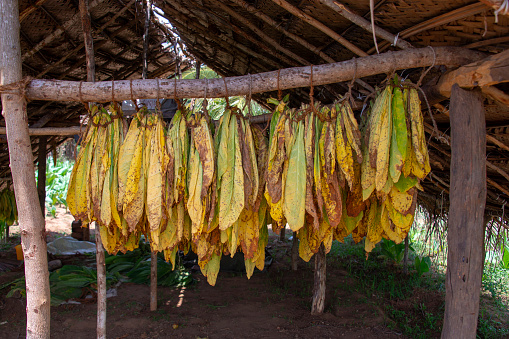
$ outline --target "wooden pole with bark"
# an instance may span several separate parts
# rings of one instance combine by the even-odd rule
[[[298,270],[299,250],[299,243],[297,235],[297,232],[293,232],[292,246],[291,253],[291,266],[293,271],[294,271]]]
[[[452,86],[450,109],[451,133],[450,208],[448,220],[448,251],[446,281],[446,300],[442,338],[476,338],[476,331],[478,316],[483,260],[482,256],[483,246],[484,212],[486,200],[486,140],[485,111],[483,105],[483,98],[480,92],[464,90],[456,84]]]
[[[1,95],[3,114],[6,123],[10,164],[21,230],[21,239],[24,258],[26,289],[26,338],[50,338],[50,296],[45,229],[45,224],[40,207],[36,186],[33,164],[32,148],[28,131],[26,103],[24,97],[13,93],[6,93]],[[0,85],[21,81],[22,77],[22,67],[20,47],[20,30],[18,0],[1,0],[0,5],[0,72]]]
[[[203,98],[206,91],[208,98],[226,97],[225,80],[228,88],[228,95],[232,96],[261,93],[278,90],[278,81],[280,90],[302,87],[310,86],[311,66],[281,69],[278,78],[278,71],[274,71],[242,76],[238,76],[221,79],[183,79],[179,80],[169,79],[122,80],[114,82],[115,96],[116,100],[131,100],[131,96],[139,99],[174,98]],[[313,85],[318,86],[332,83],[348,81],[355,77],[360,78],[378,74],[389,73],[395,70],[429,66],[433,64],[451,67],[457,67],[481,60],[487,56],[483,53],[456,47],[435,47],[433,50],[429,48],[409,49],[375,55],[334,63],[317,65],[313,66]],[[104,81],[93,84],[74,81],[36,79],[29,82],[25,93],[28,100],[61,101],[84,101],[107,102],[111,101],[112,81]],[[5,92],[18,92],[17,87],[10,89],[5,87],[0,89]],[[447,88],[441,87],[440,91],[446,92]]]
[[[150,21],[151,13],[151,1],[149,0],[143,2],[143,6],[145,13],[144,33],[143,38],[142,75],[142,79],[146,79],[148,72],[148,60],[149,38],[149,34],[151,19]],[[151,250],[150,292],[150,311],[157,311],[157,269],[158,265],[157,260],[157,252]]]
[[[96,332],[98,339],[105,339],[106,337],[107,300],[106,293],[106,274],[104,249],[101,238],[100,227],[96,222],[95,225],[96,258],[97,276],[97,323]],[[83,29],[85,50],[86,54],[87,74],[87,82],[95,82],[95,61],[91,23],[88,0],[80,0],[79,3],[80,15]]]
[[[314,315],[319,315],[323,313],[325,306],[326,279],[326,258],[325,249],[323,244],[321,244],[319,250],[315,255],[314,284],[312,301],[311,314]]]
[[[46,158],[47,138],[48,137],[44,136],[39,137],[38,154],[38,176],[37,187],[39,200],[43,217],[45,217],[45,209],[46,187],[45,189],[46,181],[46,169],[47,165]]]

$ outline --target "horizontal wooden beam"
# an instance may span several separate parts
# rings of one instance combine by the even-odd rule
[[[506,51],[493,55],[481,60],[461,67],[443,75],[436,86],[436,90],[445,97],[450,97],[451,88],[454,83],[457,83],[461,88],[486,87],[509,81],[509,50]]]
[[[143,99],[168,98],[185,98],[204,97],[206,93],[208,98],[229,96],[245,95],[250,92],[254,94],[278,90],[278,71],[272,71],[258,74],[217,79],[173,80],[161,79],[106,81],[91,83],[72,81],[47,80],[41,79],[32,80],[26,89],[25,95],[28,100],[103,102],[127,100],[134,98]],[[429,66],[433,64],[456,67],[482,59],[486,55],[479,52],[453,47],[437,47],[433,49],[427,48],[413,49],[391,52],[334,63],[312,66],[289,68],[280,70],[279,81],[279,88],[283,90],[292,88],[309,87],[311,83],[311,70],[313,86],[323,85],[351,80],[354,76],[358,78],[391,72],[395,70]],[[8,92],[9,86],[4,86],[0,91]],[[16,90],[11,88],[10,92]]]
[[[79,135],[85,132],[86,127],[74,126],[72,127],[65,127],[59,128],[55,127],[33,128],[29,128],[29,136],[43,136],[47,135],[56,136],[68,136]],[[0,135],[6,135],[6,127],[0,127]]]

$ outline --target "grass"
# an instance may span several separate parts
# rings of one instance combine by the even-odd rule
[[[403,274],[402,263],[395,263],[384,255],[380,244],[366,258],[363,241],[359,244],[354,244],[352,237],[347,237],[344,243],[334,241],[328,257],[328,265],[337,268],[347,271],[349,276],[355,278],[356,284],[353,288],[358,292],[367,296],[381,308],[389,319],[387,326],[411,338],[426,338],[440,336],[445,306],[445,272],[442,268],[441,261],[436,260],[432,263],[430,272],[422,275],[418,274],[413,265],[414,259],[417,255],[414,251],[410,253],[408,274]],[[504,322],[507,317],[509,286],[509,271],[498,264],[485,265],[477,338],[499,338],[509,335],[509,325]],[[416,241],[414,248],[422,248],[423,244]],[[341,300],[341,304],[347,304],[353,301]]]

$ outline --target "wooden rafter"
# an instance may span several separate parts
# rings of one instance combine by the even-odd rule
[[[24,21],[28,16],[34,12],[48,0],[37,0],[34,4],[30,6],[25,9],[20,13],[19,18],[20,23]]]
[[[345,5],[341,3],[334,0],[320,0],[320,4],[321,3],[327,6],[335,11],[348,20],[369,32],[372,32],[372,27],[370,22],[361,16],[356,14]],[[375,25],[375,34],[379,37],[391,43],[391,44],[396,43],[396,46],[403,49],[408,48],[412,48],[412,45],[403,39],[398,38],[391,33]]]
[[[272,1],[297,17],[301,19],[335,40],[342,45],[354,53],[359,56],[365,56],[368,54],[353,44],[331,29],[325,25],[284,0],[272,0]]]
[[[40,50],[60,36],[64,33],[64,29],[67,29],[73,25],[80,21],[80,16],[78,12],[70,19],[62,24],[62,28],[57,29],[50,34],[46,36],[43,40],[36,44],[31,50],[27,52],[22,55],[22,61],[24,61],[32,56]],[[89,8],[91,9],[103,2],[105,0],[94,0],[89,4]]]
[[[84,43],[81,43],[72,50],[57,61],[58,62],[50,63],[48,64],[50,65],[35,77],[39,78],[46,74],[66,61],[70,57],[74,55],[78,52],[84,47]],[[126,6],[119,11],[109,20],[99,28],[94,31],[95,35],[101,32],[107,27],[114,23],[116,19],[120,16],[126,11],[134,4],[136,0],[131,0]],[[114,37],[126,29],[132,26],[136,22],[132,21],[126,25],[124,25],[109,35]],[[101,46],[107,43],[107,41],[100,42]]]
[[[405,39],[418,34],[422,32],[447,24],[453,21],[462,19],[482,12],[487,10],[488,8],[485,4],[478,2],[465,6],[444,14],[431,18],[409,28],[404,30],[399,33],[399,37]],[[380,51],[384,50],[390,46],[390,43],[382,42],[379,46]],[[372,54],[376,51],[374,47],[368,51],[368,54]]]

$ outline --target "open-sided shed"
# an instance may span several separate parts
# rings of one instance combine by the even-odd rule
[[[159,77],[163,80],[110,81],[139,79],[141,74],[143,14],[137,1],[125,3],[120,0],[90,1],[88,5],[91,17],[98,84],[80,83],[86,79],[84,46],[77,1],[39,0],[35,3],[21,2],[18,15],[16,0],[2,2],[1,13],[2,85],[15,84],[3,88],[2,101],[9,142],[10,158],[19,211],[26,262],[27,280],[45,277],[45,267],[40,265],[46,252],[37,236],[43,229],[34,186],[27,178],[33,177],[32,156],[27,126],[78,126],[81,112],[79,101],[127,100],[131,98],[182,97],[214,97],[252,93],[260,102],[279,90],[290,91],[294,105],[309,101],[307,86],[312,83],[315,87],[316,99],[328,104],[349,90],[349,84],[354,80],[352,91],[358,101],[357,110],[362,110],[362,102],[386,76],[394,71],[417,82],[422,81],[423,94],[430,108],[430,115],[425,118],[432,172],[423,183],[425,189],[418,199],[431,211],[436,200],[445,195],[449,213],[447,296],[443,338],[475,337],[482,268],[483,229],[489,217],[495,217],[503,225],[503,209],[509,196],[508,132],[509,102],[507,83],[509,79],[508,2],[499,0],[467,1],[339,1],[323,0],[294,1],[276,0],[250,1],[245,0],[211,1],[155,0],[154,11],[171,22],[172,29],[156,23],[150,41],[148,78]],[[169,81],[178,63],[172,49],[164,50],[161,41],[174,39],[172,30],[183,40],[186,51],[228,79],[222,80]],[[43,325],[50,306],[36,299],[37,291],[28,291],[28,336],[49,336],[49,325]],[[8,176],[7,150],[4,146],[0,176]],[[22,81],[21,66],[24,75],[35,78]],[[20,41],[16,28],[21,21]],[[27,106],[23,106],[23,99],[30,100]],[[63,137],[54,137],[56,144]]]

